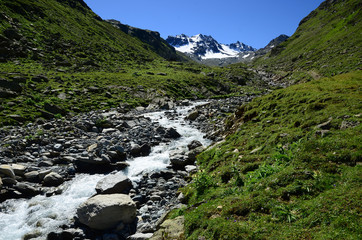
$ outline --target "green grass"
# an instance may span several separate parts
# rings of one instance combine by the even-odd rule
[[[137,38],[126,34],[109,23],[103,21],[80,1],[32,0],[5,0],[0,2],[0,40],[5,39],[6,47],[13,50],[3,50],[7,54],[0,64],[0,78],[10,81],[16,82],[20,80],[22,91],[15,96],[6,98],[0,98],[0,126],[11,124],[20,124],[34,120],[40,117],[52,117],[48,113],[44,113],[46,103],[59,106],[65,111],[59,114],[84,112],[99,109],[113,108],[125,103],[130,108],[137,106],[145,106],[156,97],[178,99],[189,99],[224,96],[239,95],[249,92],[259,93],[263,91],[264,86],[258,82],[257,76],[242,66],[232,69],[212,68],[185,61],[181,62],[168,61],[156,53],[163,55],[175,50],[161,42],[161,49],[156,49]],[[22,38],[12,37],[6,33],[11,29]],[[47,77],[43,82],[37,79],[38,74]],[[170,59],[183,59],[177,56],[166,56]],[[14,119],[13,114],[18,115],[23,119]]]
[[[362,3],[358,0],[339,0],[334,3],[324,3],[303,20],[296,31],[288,40],[272,50],[270,54],[256,60],[253,64],[256,67],[263,67],[282,76],[287,75],[286,79],[291,82],[304,81],[318,78],[321,76],[331,76],[352,71],[359,70],[361,65],[362,30],[362,13],[361,15]]]
[[[186,218],[186,227],[187,239],[197,239],[200,235],[208,239],[360,239],[362,233],[360,225],[361,219],[361,152],[361,98],[360,94],[362,75],[360,71],[292,86],[253,100],[250,104],[243,105],[229,121],[229,135],[225,141],[200,154],[197,161],[202,171],[196,175],[194,182],[182,190],[188,199],[188,208],[183,211]]]
[[[361,102],[361,4],[359,0],[337,1],[332,4],[326,2],[304,19],[293,36],[269,54],[253,63],[255,67],[276,73],[290,83],[303,83],[275,91],[240,107],[226,122],[226,140],[200,154],[197,160],[201,170],[194,177],[193,183],[182,189],[188,202],[187,208],[173,211],[171,217],[185,215],[187,239],[292,239],[362,239],[361,218]],[[145,106],[158,96],[175,99],[235,96],[245,94],[259,94],[264,92],[265,86],[255,74],[241,63],[226,68],[208,67],[185,61],[181,62],[167,61],[159,55],[173,50],[161,43],[162,49],[156,49],[103,21],[80,1],[32,0],[2,0],[0,4],[0,41],[13,50],[9,51],[2,46],[0,50],[8,55],[0,61],[0,78],[13,82],[18,82],[22,90],[16,96],[0,99],[0,126],[11,124],[21,124],[42,117],[49,117],[47,106],[58,105],[62,111],[49,116],[59,118],[63,115],[116,107],[121,104],[128,107]],[[29,133],[27,138],[31,140],[41,137],[40,133]],[[15,40],[8,36],[10,30],[16,32]],[[95,124],[104,124],[101,120]]]
[[[93,110],[113,108],[125,103],[131,108],[137,106],[147,106],[153,99],[158,97],[176,99],[192,99],[222,96],[239,95],[254,93],[259,94],[266,87],[258,83],[257,76],[243,68],[230,70],[207,67],[191,63],[171,62],[163,60],[158,60],[142,65],[131,65],[119,71],[108,72],[95,69],[83,72],[76,71],[64,72],[48,69],[41,64],[27,60],[19,65],[9,62],[0,64],[0,78],[15,81],[19,77],[24,81],[20,84],[24,90],[17,96],[6,98],[0,98],[0,125],[17,124],[19,123],[10,116],[14,114],[22,116],[25,122],[34,120],[40,117],[44,117],[44,104],[48,103],[60,106],[66,112],[71,114]],[[36,80],[38,75],[46,76],[48,80],[42,81]],[[240,85],[241,80],[246,82]],[[65,95],[65,99],[60,96]]]

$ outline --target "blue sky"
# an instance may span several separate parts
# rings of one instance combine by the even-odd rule
[[[200,33],[213,36],[218,42],[227,44],[239,41],[257,48],[264,47],[272,39],[282,34],[292,35],[298,26],[299,22],[313,10],[318,7],[324,0],[176,0],[84,0],[92,10],[104,19],[115,19],[125,24],[136,27],[160,32],[161,36],[165,38],[170,35],[174,36],[183,33],[190,36],[195,35]]]

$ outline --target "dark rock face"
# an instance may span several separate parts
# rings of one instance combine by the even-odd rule
[[[169,37],[165,40],[172,46],[183,46],[188,44],[189,43],[189,39],[188,39],[189,37],[184,34],[182,34],[180,35],[175,37],[173,36],[167,36]]]
[[[31,197],[35,196],[41,192],[34,187],[28,184],[22,183],[17,183],[15,186],[16,190],[17,190],[21,193],[26,197]]]
[[[168,60],[175,60],[179,59],[174,48],[168,44],[165,40],[161,38],[159,33],[154,31],[146,30],[133,27],[126,25],[123,24],[116,20],[107,20],[107,21],[127,34],[128,34],[139,39],[143,42],[148,44],[152,49],[154,51],[160,55]]]
[[[256,49],[250,46],[240,42],[240,41],[235,42],[237,43],[228,44],[228,45],[230,48],[240,52],[251,51],[256,51]]]
[[[193,50],[192,55],[193,54],[200,57],[205,55],[208,51],[211,51],[215,53],[220,53],[220,50],[224,48],[211,36],[209,36],[201,34],[198,35],[198,41],[195,41],[191,38],[183,34],[175,37],[170,36],[165,40],[171,45],[176,47],[187,45],[191,43],[197,44],[196,45]]]
[[[288,39],[289,39],[289,36],[283,34],[281,35],[269,42],[269,44],[265,47],[264,48],[257,51],[257,54],[265,54],[270,51],[271,51],[271,55],[276,55],[280,48],[278,48],[279,45]]]

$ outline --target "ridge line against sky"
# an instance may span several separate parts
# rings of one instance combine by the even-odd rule
[[[297,28],[300,21],[321,4],[324,0],[226,0],[222,1],[212,0],[186,0],[180,1],[158,0],[153,1],[145,0],[134,0],[130,1],[114,0],[84,0],[91,9],[103,19],[114,19],[118,20],[122,23],[135,27],[160,32],[161,37],[175,36],[183,33],[189,36],[199,34],[210,35],[216,39],[219,43],[229,44],[239,41],[256,48],[261,48],[267,45],[269,41],[281,34],[285,34],[291,36]]]

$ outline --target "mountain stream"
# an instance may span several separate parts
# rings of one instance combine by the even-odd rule
[[[77,174],[72,180],[64,183],[59,187],[64,190],[61,194],[48,197],[41,195],[36,196],[30,199],[10,199],[0,204],[0,240],[9,240],[24,239],[24,235],[28,239],[45,239],[48,233],[56,230],[62,225],[69,223],[71,218],[75,215],[77,207],[84,202],[90,197],[96,193],[95,188],[98,181],[104,177],[103,173],[91,175],[87,174]],[[149,156],[133,158],[127,161],[130,166],[123,171],[132,181],[137,182],[142,176],[146,172],[165,169],[169,164],[169,152],[187,145],[193,140],[198,140],[205,146],[209,145],[211,141],[205,138],[201,132],[184,120],[189,111],[197,105],[203,104],[206,102],[199,102],[190,106],[177,107],[175,117],[170,119],[166,116],[165,111],[151,112],[143,115],[149,118],[154,122],[158,122],[162,127],[173,127],[181,136],[181,137],[168,143],[162,143],[153,147]]]

